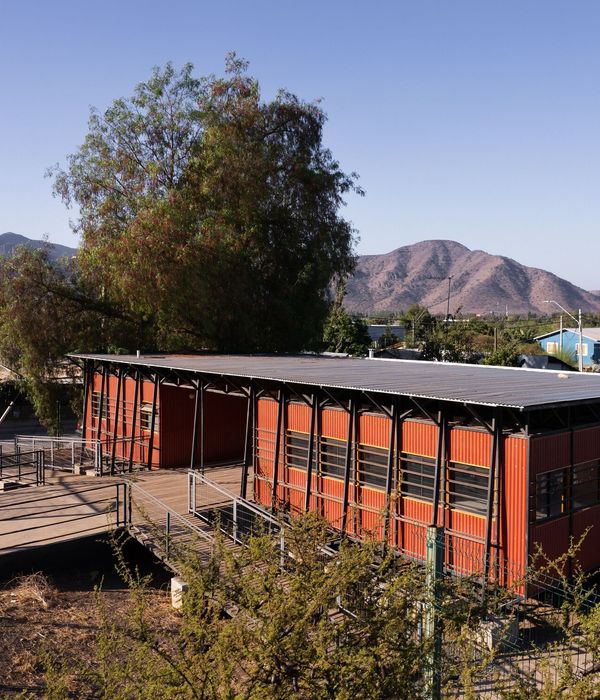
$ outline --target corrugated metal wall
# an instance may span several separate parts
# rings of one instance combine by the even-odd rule
[[[562,431],[546,435],[532,437],[530,441],[531,461],[529,487],[530,492],[529,513],[529,555],[533,554],[538,544],[549,558],[556,558],[568,549],[570,540],[577,542],[584,536],[588,528],[594,528],[584,537],[580,550],[577,555],[579,562],[586,571],[600,567],[600,549],[597,544],[597,534],[596,529],[600,528],[600,505],[593,505],[570,512],[568,493],[564,501],[564,514],[549,519],[535,522],[536,506],[535,502],[536,480],[539,475],[556,469],[565,468],[564,477],[569,483],[572,467],[588,462],[600,460],[600,426],[596,425],[589,427]]]
[[[527,439],[507,436],[504,440],[504,462],[500,471],[501,487],[505,493],[500,511],[498,568],[504,583],[513,583],[522,577],[526,560],[525,546],[527,525],[526,504]],[[445,511],[448,550],[447,563],[462,574],[482,571],[484,557],[485,517],[446,506]],[[432,523],[432,508],[430,503],[400,495],[396,484],[390,498],[388,538],[391,545],[416,558],[424,558],[426,527]],[[384,489],[370,487],[350,481],[349,504],[347,515],[347,533],[363,539],[383,539],[386,515],[386,498]],[[277,401],[265,398],[258,400],[257,421],[257,444],[255,497],[258,502],[270,508],[272,499],[273,458],[277,419]],[[492,443],[490,433],[481,430],[456,427],[449,431],[447,442],[448,462],[489,467]],[[318,511],[336,528],[342,527],[343,480],[321,476],[315,464],[311,482],[310,509]],[[277,500],[292,512],[303,512],[306,486],[306,471],[285,466],[284,440],[282,435],[279,462]],[[438,428],[431,422],[409,419],[402,423],[399,449],[405,453],[434,458],[437,450]],[[362,413],[359,418],[356,441],[363,445],[389,449],[390,419],[382,414]],[[317,422],[322,436],[347,441],[349,413],[341,409],[328,407],[319,411]],[[308,433],[310,426],[310,409],[303,404],[291,403],[286,410],[285,424],[289,430]],[[438,523],[445,518],[440,505]]]
[[[183,388],[161,385],[157,395],[157,412],[152,461],[154,467],[169,468],[190,466],[195,392]],[[243,459],[247,402],[244,397],[205,392],[204,398],[205,416],[205,459],[206,463]],[[135,379],[126,377],[122,383],[117,424],[116,458],[128,460],[130,454],[135,392]],[[154,383],[144,380],[140,384],[137,405],[133,459],[135,463],[147,464],[150,431],[140,429],[140,410],[143,404],[153,404]],[[118,378],[109,376],[105,386],[104,401],[108,408],[108,416],[102,419],[101,436],[107,452],[112,450]],[[88,399],[88,422],[87,437],[96,439],[99,419],[92,417],[92,396],[90,391]],[[101,374],[95,374],[93,380],[93,392],[100,392],[102,385]],[[198,432],[196,458],[198,462],[200,453],[200,432]]]

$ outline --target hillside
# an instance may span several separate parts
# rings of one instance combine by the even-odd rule
[[[10,257],[18,246],[24,245],[33,249],[39,249],[46,245],[50,245],[50,254],[53,259],[65,257],[70,257],[76,254],[77,249],[58,244],[54,244],[41,240],[36,240],[11,232],[0,234],[0,256],[5,257]]]
[[[543,303],[547,299],[553,299],[569,310],[579,308],[586,311],[600,311],[600,296],[588,292],[549,272],[523,265],[508,257],[492,255],[480,250],[472,250],[454,241],[432,240],[401,247],[387,254],[359,256],[355,275],[348,281],[345,305],[350,312],[361,313],[398,311],[416,303],[426,306],[433,314],[445,314],[448,289],[448,277],[452,277],[451,284],[450,312],[503,314],[507,311],[512,314],[556,312],[556,308]]]

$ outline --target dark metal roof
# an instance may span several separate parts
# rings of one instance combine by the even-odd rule
[[[518,409],[539,408],[600,400],[600,375],[589,373],[564,372],[404,360],[390,360],[339,358],[307,355],[140,355],[74,354],[70,358],[154,368],[159,368],[224,377],[269,380],[297,385],[364,391],[481,405],[510,407]]]

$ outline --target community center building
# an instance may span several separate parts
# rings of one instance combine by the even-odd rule
[[[335,531],[360,540],[375,539],[414,559],[424,559],[428,525],[443,526],[446,539],[445,568],[459,574],[477,573],[502,585],[518,585],[538,544],[552,558],[560,555],[589,529],[578,556],[586,571],[600,566],[600,375],[429,362],[339,358],[318,356],[133,355],[78,354],[70,356],[84,371],[85,391],[83,437],[101,440],[115,470],[141,464],[151,469],[193,468],[208,474],[223,464],[239,464],[239,494],[267,510],[290,516],[310,510],[319,512]]]

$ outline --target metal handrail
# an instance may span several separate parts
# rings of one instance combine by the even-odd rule
[[[135,483],[129,482],[123,482],[128,485],[132,492],[132,498],[134,492],[140,492],[148,499],[161,509],[165,514],[169,516],[169,520],[174,519],[178,521],[188,529],[193,531],[198,534],[207,541],[212,541],[213,539],[209,534],[189,521],[180,513],[166,505],[165,503]],[[131,524],[131,514],[129,514],[129,524]]]
[[[198,481],[207,485],[212,489],[217,491],[223,495],[230,501],[241,504],[245,508],[272,524],[280,527],[281,521],[267,513],[262,509],[251,502],[241,497],[234,494],[218,484],[208,479],[202,474],[198,472],[189,470],[188,475],[188,506],[192,505],[192,497],[195,496],[195,491],[191,486],[193,482]],[[189,512],[194,512],[193,510],[189,509]]]

